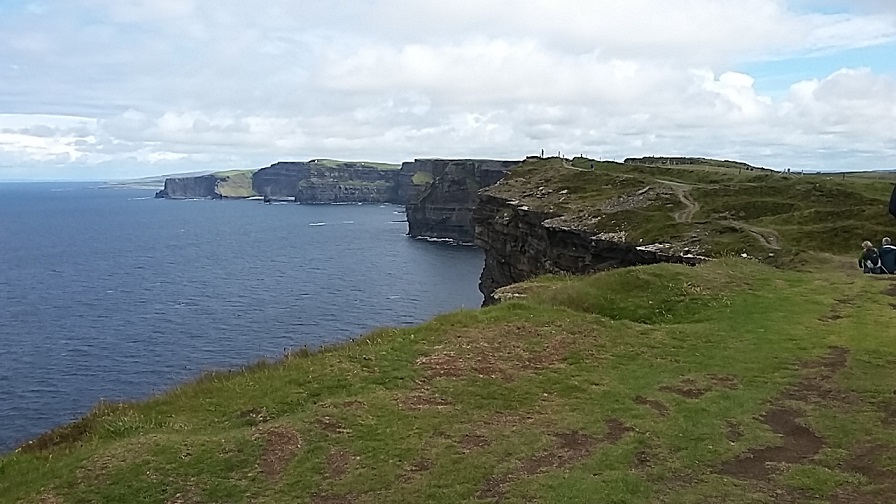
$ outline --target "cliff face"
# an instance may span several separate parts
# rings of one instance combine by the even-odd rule
[[[403,194],[408,198],[406,208],[410,236],[418,237],[446,238],[464,242],[472,242],[474,235],[471,215],[478,201],[479,190],[497,183],[509,170],[519,165],[519,161],[474,160],[418,160],[413,163],[405,163],[399,184],[399,194]],[[407,185],[406,180],[411,172],[418,183]],[[426,181],[431,177],[431,182]]]
[[[485,251],[485,264],[480,279],[480,290],[485,297],[484,305],[495,302],[493,295],[497,289],[541,275],[552,273],[586,274],[615,268],[666,262],[671,263],[698,264],[706,258],[689,254],[674,253],[662,246],[640,246],[626,242],[616,233],[602,233],[570,226],[560,213],[534,210],[516,200],[493,194],[487,190],[479,194],[479,202],[472,214],[475,230],[475,243]]]
[[[214,175],[203,175],[205,176],[168,178],[164,181],[164,188],[155,195],[156,198],[180,199],[195,199],[200,198],[221,199],[221,195],[217,190],[217,186],[219,178]]]
[[[300,203],[382,202],[397,202],[396,188],[397,170],[385,170],[361,164],[350,163],[324,164],[312,162],[281,162],[259,170],[253,175],[253,189],[257,194],[277,198],[288,198]]]

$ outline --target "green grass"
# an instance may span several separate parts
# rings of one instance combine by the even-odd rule
[[[755,171],[738,170],[735,166],[652,166],[602,162],[581,158],[570,161],[550,158],[541,160],[529,160],[507,177],[504,183],[488,189],[487,193],[537,209],[562,215],[568,226],[595,232],[624,232],[626,241],[633,243],[670,243],[678,250],[696,250],[706,255],[719,256],[744,254],[779,265],[807,262],[799,257],[818,252],[839,255],[852,255],[866,238],[878,243],[882,237],[895,234],[892,217],[887,214],[887,205],[893,182],[863,177],[833,177],[786,175],[765,170]],[[630,208],[601,209],[609,202],[619,199],[634,198],[641,190],[649,191],[650,199]],[[686,219],[680,218],[686,210],[685,196],[700,206]],[[549,188],[553,191],[544,195],[539,188]]]
[[[330,159],[314,159],[308,162],[333,168],[337,167],[341,167],[347,164],[354,164],[377,169],[378,170],[386,170],[388,171],[401,169],[399,164],[363,161],[346,161]]]
[[[256,170],[231,170],[227,171],[217,172],[213,174],[219,179],[217,185],[218,192],[225,198],[248,198],[256,195],[252,183],[252,176]]]
[[[413,175],[412,180],[413,185],[426,185],[432,183],[434,179],[433,175],[429,172],[423,171],[418,171]]]
[[[355,342],[314,353],[297,352],[276,363],[259,363],[237,372],[216,372],[143,402],[100,406],[83,420],[49,434],[19,452],[0,458],[0,502],[147,502],[383,502],[614,502],[619,503],[826,502],[835,496],[884,503],[896,488],[896,431],[889,419],[896,408],[896,338],[886,329],[896,323],[895,298],[882,292],[896,287],[890,280],[843,272],[807,273],[777,270],[752,261],[726,259],[691,268],[668,264],[619,270],[588,277],[544,277],[515,287],[517,297],[492,308],[446,314],[415,328],[378,330]],[[759,479],[724,472],[725,467],[760,447],[779,446],[785,453],[793,443],[762,422],[762,414],[776,408],[790,410],[824,445],[816,454],[770,465]],[[841,367],[810,363],[831,353],[831,346],[847,354]]]

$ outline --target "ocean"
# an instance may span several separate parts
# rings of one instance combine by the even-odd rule
[[[95,188],[96,184],[41,183],[37,184],[0,184],[0,453],[47,430],[81,416],[100,400],[141,399],[211,369],[233,368],[261,358],[277,358],[286,350],[342,342],[378,327],[416,324],[444,311],[479,307],[478,277],[484,261],[480,250],[470,247],[409,239],[401,207],[389,205],[267,205],[254,201],[156,201],[149,190]]]

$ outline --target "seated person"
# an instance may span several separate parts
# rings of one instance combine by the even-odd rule
[[[889,237],[885,237],[882,242],[882,246],[879,250],[879,255],[882,269],[884,274],[896,274],[896,248]]]
[[[881,274],[881,265],[878,251],[874,248],[870,241],[867,240],[862,243],[863,251],[858,261],[859,267],[863,269],[863,273],[868,274]]]

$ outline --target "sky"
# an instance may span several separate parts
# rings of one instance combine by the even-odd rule
[[[263,167],[278,161],[318,158],[396,162],[422,157],[470,157],[516,159],[541,152],[621,160],[628,156],[687,155],[734,159],[778,169],[829,171],[896,168],[896,0],[345,0],[330,2],[291,0],[0,0],[0,180],[111,180],[169,173]]]

